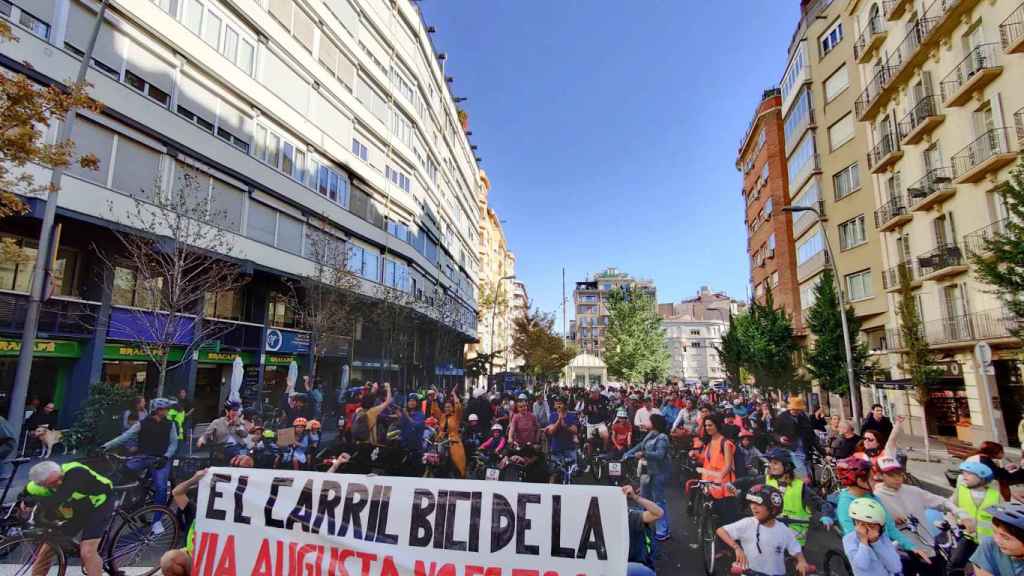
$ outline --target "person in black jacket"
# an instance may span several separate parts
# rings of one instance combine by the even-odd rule
[[[866,418],[864,418],[861,424],[861,434],[869,430],[873,430],[879,433],[879,440],[883,445],[891,434],[893,429],[893,422],[884,414],[884,410],[881,404],[874,404],[871,411]]]
[[[138,446],[138,454],[127,461],[126,468],[137,473],[148,468],[154,492],[154,503],[165,506],[168,502],[168,484],[171,466],[171,459],[176,452],[178,444],[178,435],[175,423],[167,418],[168,410],[176,404],[172,399],[156,398],[150,402],[150,414],[144,419],[136,423],[126,432],[103,445],[103,450],[111,450],[133,441]]]
[[[798,396],[791,396],[788,402],[787,410],[776,416],[773,427],[776,438],[781,446],[791,450],[797,477],[805,478],[809,475],[806,460],[811,450],[821,452],[817,437],[813,430],[811,422],[806,413],[806,402]]]

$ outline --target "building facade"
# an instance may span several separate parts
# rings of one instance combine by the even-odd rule
[[[702,286],[696,296],[679,302],[658,305],[658,312],[661,317],[671,358],[669,377],[678,382],[700,382],[705,384],[724,380],[726,376],[717,352],[732,316],[746,311],[746,304],[729,297],[725,292],[714,292],[707,286]]]
[[[517,319],[525,317],[529,313],[530,303],[527,287],[523,281],[517,279],[513,281],[511,309],[512,323]],[[514,355],[509,346],[508,365],[510,371],[518,371],[525,363],[522,358]],[[512,333],[514,339],[515,328],[513,323]]]
[[[751,268],[750,283],[753,301],[763,302],[770,291],[775,304],[788,311],[799,331],[801,324],[795,248],[792,241],[793,220],[790,214],[780,211],[790,203],[789,180],[785,150],[781,90],[773,88],[764,92],[748,129],[740,144],[735,166],[743,175],[742,194],[746,202],[745,221],[748,237],[747,250]]]
[[[906,270],[923,320],[925,336],[945,370],[945,377],[934,384],[924,410],[896,386],[885,386],[877,395],[891,404],[912,406],[911,412],[920,427],[920,417],[926,414],[928,431],[975,441],[990,439],[1019,443],[1016,432],[1024,397],[1019,364],[1020,343],[1009,335],[1013,325],[996,294],[976,279],[969,255],[981,252],[984,238],[1001,231],[1008,215],[999,191],[1008,181],[1024,141],[1024,93],[1020,89],[1024,69],[1024,4],[1017,0],[897,0],[886,2],[851,0],[842,5],[857,27],[860,76],[866,80],[855,102],[855,113],[869,136],[868,167],[875,182],[875,220],[878,225],[885,269],[883,287],[889,300],[888,324],[893,383],[906,382],[898,366],[899,341],[897,308],[901,268]],[[975,345],[984,341],[993,348],[994,374],[985,375],[972,356]]]
[[[209,225],[221,226],[249,283],[233,294],[207,295],[203,321],[225,324],[225,335],[174,370],[168,388],[187,387],[201,410],[196,422],[216,414],[232,358],[242,356],[246,370],[243,398],[248,405],[280,394],[289,363],[306,370],[310,339],[285,301],[289,283],[314,271],[309,245],[323,234],[345,245],[348,268],[360,279],[357,289],[369,309],[382,287],[407,294],[420,328],[404,337],[401,352],[383,353],[383,327],[369,316],[329,354],[320,372],[326,398],[334,388],[376,380],[414,387],[460,377],[463,345],[476,337],[476,296],[479,262],[478,168],[439,60],[415,3],[408,0],[334,0],[318,3],[290,0],[113,0],[102,26],[87,78],[104,111],[81,114],[71,133],[79,154],[95,154],[100,169],[70,168],[64,178],[57,211],[61,230],[55,294],[44,305],[29,394],[56,401],[66,421],[87,396],[90,382],[141,383],[151,394],[154,372],[131,343],[141,335],[94,328],[129,313],[138,304],[140,280],[128,263],[100,276],[96,251],[112,247],[110,228],[135,229],[126,214],[149,194],[172,194],[181,174],[194,173],[204,202],[224,216]],[[0,43],[0,64],[43,85],[75,77],[95,20],[97,5],[93,0],[19,0],[0,7],[21,41]],[[2,385],[11,386],[32,263],[2,266]],[[30,198],[31,214],[3,222],[3,233],[30,250],[39,231],[42,200]],[[441,302],[452,313],[442,316],[431,311]],[[46,181],[49,172],[37,167],[37,179]],[[83,316],[94,319],[90,328],[77,320]]]
[[[656,302],[656,287],[651,279],[637,279],[615,268],[609,268],[595,275],[593,279],[577,282],[573,294],[575,318],[570,322],[570,338],[581,353],[602,357],[605,334],[607,330],[610,314],[607,304],[609,292],[619,289],[639,292],[649,296]]]

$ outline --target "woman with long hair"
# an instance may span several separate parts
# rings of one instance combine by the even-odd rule
[[[657,412],[650,415],[650,421],[651,427],[642,441],[623,455],[623,459],[634,457],[645,459],[650,480],[641,486],[641,495],[645,498],[654,502],[667,511],[665,489],[671,477],[672,463],[667,432],[668,424],[664,416]],[[657,522],[655,532],[655,539],[659,541],[667,540],[670,536],[670,529],[668,515],[664,514]]]

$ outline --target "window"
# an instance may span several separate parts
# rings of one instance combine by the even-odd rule
[[[393,236],[407,242],[409,239],[409,229],[407,225],[403,223],[395,221],[389,219],[387,222],[387,232]]]
[[[229,61],[236,62],[238,55],[238,47],[239,37],[237,32],[228,25],[225,29],[224,41],[221,52]]]
[[[776,288],[779,284],[780,280],[780,273],[776,270],[771,273],[770,280],[770,284],[772,288]]]
[[[254,136],[255,140],[254,155],[260,160],[301,183],[306,184],[307,157],[305,152],[296,148],[294,144],[262,125],[257,124]]]
[[[203,3],[197,0],[186,0],[184,18],[185,26],[195,34],[200,35],[202,31],[202,26],[205,10]]]
[[[351,242],[348,247],[349,253],[347,265],[350,271],[362,277],[375,282],[380,282],[379,269],[379,254],[373,249]]]
[[[834,49],[843,39],[843,26],[841,21],[837,21],[827,32],[820,37],[820,44],[822,57]]]
[[[237,64],[247,75],[252,76],[254,72],[255,46],[253,43],[245,39],[241,40],[241,46],[239,51]]]
[[[806,310],[812,307],[816,302],[817,295],[816,293],[816,289],[821,278],[821,275],[815,277],[812,281],[805,285],[801,286],[800,290],[801,308],[802,310]]]
[[[813,179],[809,186],[790,203],[794,206],[807,207],[811,207],[818,208],[817,203],[820,199],[820,193],[817,179]]]
[[[50,32],[50,24],[34,14],[27,12],[24,8],[17,6],[6,0],[0,1],[0,14],[8,18],[12,18],[16,7],[20,13],[17,23],[33,34],[44,40],[49,40]],[[51,8],[38,5],[34,7],[42,10],[46,13]],[[32,4],[32,0],[29,0],[28,4]]]
[[[167,107],[170,101],[169,94],[160,89],[152,85],[147,81],[130,70],[126,70],[124,81],[127,85],[139,92],[147,96],[164,107]]]
[[[826,103],[831,102],[848,88],[849,84],[849,79],[848,70],[845,64],[844,64],[824,82],[825,98]]]
[[[802,135],[807,126],[811,124],[812,111],[811,90],[803,89],[800,93],[791,107],[785,119],[784,128],[787,150]]]
[[[7,290],[19,292],[28,292],[31,284],[37,250],[35,241],[21,238],[6,236],[14,241],[24,258],[0,262],[0,290]],[[79,254],[77,250],[69,249],[60,246],[58,250],[57,260],[53,269],[55,294],[67,296],[76,295]]]
[[[840,246],[841,250],[847,250],[861,245],[867,242],[865,227],[865,216],[862,214],[852,219],[840,224],[838,228],[839,234]]]
[[[267,325],[277,327],[294,327],[296,324],[294,307],[289,304],[289,300],[287,296],[274,292],[268,294],[267,303]]]
[[[163,282],[163,278],[145,278],[139,275],[137,271],[126,267],[115,266],[111,295],[113,305],[153,309],[161,309]]]
[[[872,297],[872,275],[870,269],[845,276],[847,296],[850,301],[856,301]]]
[[[242,303],[242,296],[240,288],[233,290],[228,290],[216,293],[209,293],[205,294],[204,303],[204,317],[239,321],[241,319]]]
[[[407,192],[411,192],[411,183],[409,178],[403,173],[388,166],[386,168],[386,177],[401,189]]]
[[[807,174],[813,169],[817,169],[817,164],[815,148],[815,142],[813,134],[808,133],[794,151],[787,161],[787,167],[790,186],[797,186]]]
[[[352,140],[352,153],[359,158],[364,161],[368,161],[368,150],[366,146],[361,143],[358,139],[354,138]]]
[[[216,50],[220,48],[221,29],[223,24],[220,17],[211,12],[207,12],[207,20],[203,36],[204,41]]]
[[[804,76],[804,67],[806,63],[806,52],[805,43],[801,42],[793,57],[785,74],[781,88],[781,94],[783,102],[787,100],[800,79]]]
[[[97,159],[99,164],[96,170],[80,166],[77,162],[70,163],[66,170],[68,174],[102,185],[106,185],[113,152],[114,133],[106,127],[90,120],[83,116],[79,116],[73,126],[70,140],[75,143],[75,153],[80,156],[88,154],[94,155]]]
[[[807,238],[797,247],[798,265],[802,265],[820,253],[824,251],[824,239],[820,228]]]
[[[834,190],[834,196],[837,201],[860,189],[859,168],[859,163],[854,163],[833,176]]]
[[[146,198],[152,198],[155,193],[154,176],[159,173],[160,157],[158,152],[124,136],[119,135],[114,166],[112,187],[126,194]]]
[[[855,125],[853,115],[854,114],[850,113],[845,116],[829,127],[828,132],[830,145],[830,149],[834,151],[847,142],[853,139],[855,132]]]
[[[324,165],[320,165],[318,171],[318,181],[315,188],[322,195],[346,208],[349,206],[349,182],[347,174]]]

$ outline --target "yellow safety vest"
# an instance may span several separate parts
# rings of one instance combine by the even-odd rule
[[[980,505],[976,505],[970,490],[966,485],[960,484],[957,489],[957,506],[975,520],[977,526],[975,535],[967,534],[971,540],[978,542],[981,538],[993,536],[992,515],[989,511],[990,508],[999,504],[1001,496],[997,488],[990,485],[987,489]]]
[[[795,479],[783,490],[783,510],[781,516],[785,518],[800,520],[809,520],[812,515],[805,505],[802,497],[804,482],[800,479]],[[808,524],[802,523],[798,524],[794,523],[788,527],[796,534],[797,539],[802,545],[805,541]],[[778,481],[767,474],[765,484],[777,489],[781,489]]]
[[[185,550],[190,556],[194,554],[194,547],[195,525],[195,521],[193,520],[188,531]]]
[[[177,428],[177,436],[179,441],[184,440],[184,422],[187,414],[183,411],[178,409],[173,408],[168,410],[167,417],[168,419],[176,424]]]
[[[77,468],[82,468],[89,472],[100,482],[107,485],[108,487],[113,488],[113,482],[109,479],[99,474],[87,466],[78,462],[69,462],[61,465],[62,473],[66,473],[71,470]],[[107,498],[107,494],[99,494],[93,495],[81,493],[76,491],[72,493],[71,500],[76,501],[89,498],[93,508],[98,508],[106,502]],[[32,496],[41,497],[47,497],[54,494],[54,490],[45,487],[34,482],[29,482],[26,488],[26,492]]]

